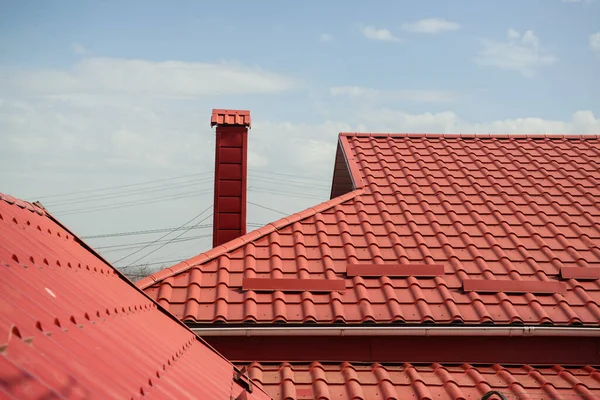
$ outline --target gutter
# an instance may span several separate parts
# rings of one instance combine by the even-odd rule
[[[467,326],[445,327],[401,327],[376,326],[372,327],[234,327],[198,327],[190,326],[191,330],[199,336],[258,337],[291,336],[307,336],[314,337],[323,336],[346,337],[369,336],[417,336],[436,337],[463,336],[536,337],[600,337],[600,327],[556,327],[534,326],[486,327],[471,327]]]

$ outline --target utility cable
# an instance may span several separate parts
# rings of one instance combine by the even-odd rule
[[[102,205],[71,210],[53,212],[54,215],[60,215],[62,216],[71,215],[116,209],[161,202],[169,200],[176,200],[208,194],[212,192],[212,189],[205,189],[205,190],[185,192],[166,196],[159,196],[143,200],[138,200],[106,205]]]
[[[262,205],[249,201],[247,201],[247,203],[258,207],[263,209],[271,211],[287,216],[291,215],[291,213],[288,213],[284,212],[268,207]]]
[[[169,244],[171,241],[176,239],[180,237],[192,229],[190,228],[189,228],[173,238],[172,240],[163,244],[145,255],[133,261],[129,264],[127,265],[129,266],[143,259],[159,250]],[[198,222],[198,224],[202,223],[203,222],[212,216],[212,213],[207,216]],[[205,212],[209,210],[212,206],[212,204],[196,217],[193,219],[195,219],[200,216]],[[131,254],[132,255],[137,253],[143,249],[143,248]],[[130,256],[125,256],[127,257],[122,258],[119,260],[117,262],[129,257]],[[186,226],[189,222],[185,224]],[[165,234],[163,237],[166,236]]]
[[[57,200],[48,202],[44,202],[44,206],[51,206],[55,207],[59,206],[102,201],[116,198],[133,196],[138,195],[176,189],[199,185],[212,182],[212,178],[209,179],[195,180],[191,183],[186,181],[179,183],[168,184],[163,184],[157,187],[139,188],[126,190],[119,192],[100,195],[94,195],[83,197],[79,197],[67,200]]]
[[[89,190],[78,191],[66,193],[50,195],[42,196],[38,196],[37,199],[45,199],[57,197],[62,197],[71,195],[76,194],[87,193],[91,193],[119,188],[137,186],[146,184],[151,183],[161,182],[179,179],[189,177],[203,175],[214,172],[212,171],[204,171],[204,172],[173,177],[147,181],[137,183],[120,185],[114,186],[109,186],[101,188]]]
[[[190,220],[181,225],[181,227],[185,226],[191,223],[201,216],[213,206],[211,205],[195,216]],[[144,249],[150,246],[150,244],[149,244],[129,254],[115,261],[115,263],[119,262],[133,255],[138,253]],[[160,237],[154,241],[151,243],[153,243],[164,238],[172,233],[173,232],[167,232],[166,234]],[[192,229],[191,228],[191,227],[185,231],[183,232],[185,233]],[[198,224],[195,225],[199,225],[199,222]]]

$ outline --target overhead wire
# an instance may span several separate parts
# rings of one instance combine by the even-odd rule
[[[52,212],[55,215],[59,215],[63,216],[100,211],[116,209],[156,203],[168,200],[177,200],[211,193],[213,189],[205,189],[203,190],[180,193],[164,196],[159,196],[143,200],[137,200],[113,204],[96,206],[64,211]]]
[[[210,205],[202,211],[191,219],[180,226],[181,227],[183,227],[191,223],[200,217],[207,211],[211,208],[212,208],[212,205]],[[149,246],[149,244],[134,252],[127,255],[115,261],[115,263],[121,261],[134,255],[138,253]],[[160,237],[151,243],[157,242],[155,241],[163,239],[166,237],[172,233],[173,232],[167,232],[166,234]],[[191,226],[190,228],[184,231],[184,233],[189,232],[190,229],[191,231]],[[199,226],[199,223],[195,224]]]
[[[90,193],[108,190],[127,187],[138,186],[150,183],[162,182],[166,181],[179,179],[189,177],[203,175],[214,172],[212,171],[203,171],[205,172],[184,175],[173,177],[160,179],[141,182],[136,183],[111,186],[100,188],[88,190],[78,191],[52,195],[40,196],[37,197],[37,200],[58,197],[62,197],[71,195],[75,194],[86,193]]]
[[[84,236],[80,236],[81,239],[99,239],[115,237],[126,236],[132,236],[149,234],[165,232],[171,232],[179,230],[187,229],[189,227],[184,227],[161,228],[144,230],[123,232],[111,233],[88,235]],[[212,224],[205,224],[196,226],[196,225],[191,226],[192,229],[202,229],[208,227],[212,227]],[[261,227],[267,225],[264,223],[254,223],[248,222],[247,226]]]
[[[271,211],[287,216],[291,214],[292,213],[288,213],[281,211],[265,206],[249,201],[247,201],[247,203],[258,207],[263,209]]]
[[[130,243],[122,244],[111,245],[101,246],[94,247],[94,250],[103,250],[100,252],[104,253],[120,251],[137,248],[142,246],[146,244],[158,244],[169,240],[164,238],[163,240],[153,241],[146,241]],[[213,236],[210,234],[206,235],[200,235],[192,236],[181,238],[175,241],[175,243],[188,241],[191,240]]]
[[[172,242],[172,240],[170,241],[165,243],[150,252],[143,256],[131,262],[128,266],[133,264],[141,260],[159,250],[167,245]],[[189,228],[173,238],[173,240],[174,240],[180,237],[191,230],[191,228]],[[198,222],[199,225],[201,223],[212,216],[212,213],[207,216]],[[211,205],[198,215],[198,217],[202,215],[205,212],[212,208],[212,205]],[[119,261],[124,260],[122,259],[127,258],[130,256],[126,256],[126,257],[120,259]],[[139,250],[131,254],[132,255],[142,250]],[[185,224],[186,226],[189,222]],[[193,218],[196,219],[197,217]]]
[[[276,172],[272,171],[268,171],[257,169],[248,168],[248,171],[252,171],[265,174],[280,175],[280,176],[295,177],[310,180],[314,180],[326,182],[330,181],[327,179],[308,176],[297,175],[293,174]]]
[[[43,202],[45,206],[51,206],[55,207],[65,205],[69,205],[81,203],[86,203],[107,200],[121,197],[125,197],[150,193],[176,189],[186,187],[194,186],[212,182],[212,178],[208,179],[196,180],[190,183],[185,181],[181,183],[169,184],[164,184],[159,187],[140,188],[136,189],[123,191],[118,193],[111,193],[104,195],[96,195],[65,200],[59,200],[47,202]]]

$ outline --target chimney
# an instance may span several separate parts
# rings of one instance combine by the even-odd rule
[[[246,200],[247,178],[247,136],[250,125],[250,112],[246,110],[232,110],[212,109],[211,126],[216,126],[215,182],[214,193],[213,232],[213,248],[234,239],[246,233]]]

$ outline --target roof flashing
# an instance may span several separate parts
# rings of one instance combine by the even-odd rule
[[[306,279],[284,278],[244,278],[242,284],[242,290],[265,291],[302,292],[304,291],[315,292],[322,292],[345,291],[345,281],[342,279]]]
[[[393,277],[406,277],[410,276],[421,277],[432,277],[444,275],[444,266],[440,264],[348,264],[347,267],[346,274],[350,277],[356,276],[369,277],[380,277],[384,276]]]
[[[465,279],[463,282],[463,290],[466,292],[489,293],[497,293],[501,292],[512,293],[523,293],[548,294],[563,293],[567,291],[567,287],[564,282],[550,281],[535,281],[531,280],[527,281],[521,280],[498,280],[476,279]]]

